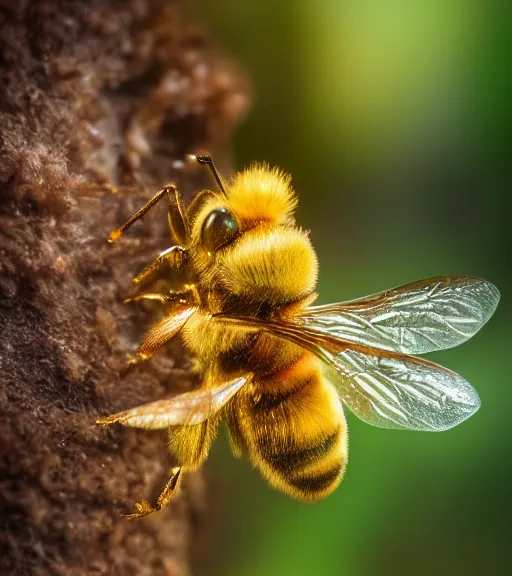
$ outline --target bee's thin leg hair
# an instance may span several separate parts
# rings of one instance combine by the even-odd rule
[[[155,506],[152,506],[149,501],[145,500],[135,504],[137,512],[126,516],[129,519],[141,518],[151,513],[159,511],[169,504],[169,503],[173,498],[179,488],[182,472],[182,467],[173,467],[171,471],[171,475],[158,497]]]

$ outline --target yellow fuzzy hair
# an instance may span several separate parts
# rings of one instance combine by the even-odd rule
[[[222,258],[222,275],[224,287],[233,294],[249,296],[256,300],[269,301],[276,305],[304,297],[313,291],[316,284],[318,268],[317,259],[306,232],[300,229],[284,227],[263,231],[256,229],[247,232]]]
[[[297,205],[297,199],[294,191],[290,184],[292,177],[277,168],[273,168],[266,164],[253,164],[247,169],[236,174],[231,181],[227,191],[229,205],[237,216],[242,220],[263,220],[275,225],[288,224],[294,224],[293,212]]]

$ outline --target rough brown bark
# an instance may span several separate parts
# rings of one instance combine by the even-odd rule
[[[159,312],[123,304],[132,276],[169,243],[164,206],[135,226],[117,246],[106,245],[107,233],[134,212],[160,185],[174,180],[189,197],[209,176],[198,168],[182,168],[172,163],[188,152],[210,151],[224,168],[229,167],[226,151],[231,129],[243,113],[247,102],[244,80],[230,61],[214,52],[200,30],[186,22],[181,2],[150,0],[6,0],[0,3],[0,339],[0,574],[189,574],[189,543],[203,512],[203,486],[199,475],[185,478],[180,495],[168,510],[141,521],[127,522],[120,514],[133,511],[133,503],[155,493],[166,478],[170,462],[166,460],[165,435],[125,429],[102,430],[94,426],[96,417],[161,397],[168,391],[181,391],[192,385],[187,376],[187,363],[178,342],[146,365],[122,372],[127,353],[133,352],[146,326]],[[121,185],[116,194],[106,184]]]

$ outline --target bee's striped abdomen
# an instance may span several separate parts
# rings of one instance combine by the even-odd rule
[[[310,353],[291,345],[277,345],[276,353],[281,359],[285,356],[288,360],[286,367],[272,375],[262,377],[254,376],[253,390],[238,399],[236,416],[239,434],[253,464],[258,467],[272,485],[297,499],[312,501],[325,497],[337,487],[343,475],[347,459],[346,424],[338,394],[322,373],[320,361]]]

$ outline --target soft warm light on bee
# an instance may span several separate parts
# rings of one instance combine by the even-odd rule
[[[347,430],[343,403],[362,420],[379,427],[434,431],[448,430],[473,414],[481,404],[476,392],[461,376],[436,364],[411,356],[457,346],[475,334],[492,315],[500,299],[497,289],[487,281],[471,276],[438,277],[413,283],[351,302],[313,307],[318,267],[316,255],[307,233],[296,226],[294,216],[297,200],[288,175],[265,165],[254,165],[224,185],[209,156],[192,157],[195,161],[210,166],[220,191],[201,191],[185,210],[178,190],[172,184],[162,189],[124,225],[112,232],[108,239],[111,243],[164,196],[169,197],[169,226],[178,244],[165,251],[133,280],[138,288],[146,288],[171,270],[184,278],[180,291],[144,292],[129,300],[151,299],[165,304],[165,316],[145,336],[139,351],[139,359],[147,359],[179,332],[188,350],[197,357],[202,371],[202,385],[198,390],[141,406],[98,420],[102,426],[114,423],[149,429],[169,428],[169,445],[177,465],[154,507],[144,500],[131,517],[140,517],[165,506],[176,492],[183,472],[196,470],[206,458],[222,418],[227,422],[234,456],[246,455],[272,486],[301,501],[315,501],[328,495],[340,484],[347,462]]]

